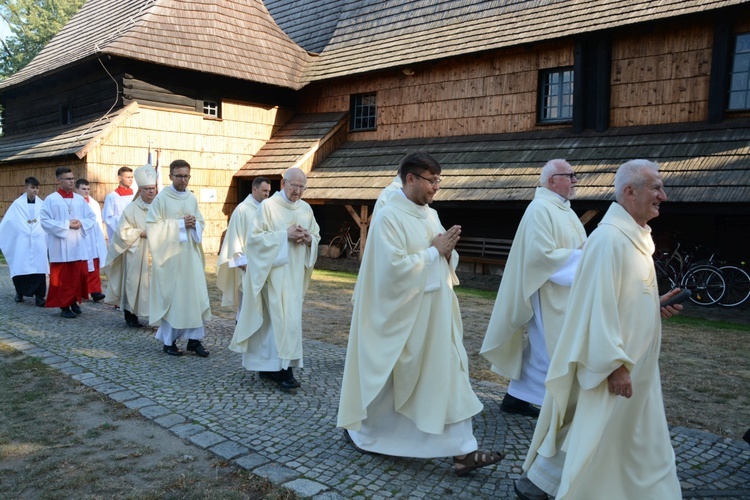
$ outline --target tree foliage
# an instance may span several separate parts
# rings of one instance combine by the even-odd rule
[[[84,4],[86,0],[0,0],[0,15],[8,25],[11,33],[2,44],[2,57],[0,61],[0,78],[4,78],[16,72],[26,65]]]

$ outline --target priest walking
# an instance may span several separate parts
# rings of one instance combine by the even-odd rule
[[[303,171],[292,167],[284,173],[280,191],[261,203],[256,213],[245,251],[248,263],[243,285],[242,307],[230,346],[231,350],[242,353],[242,363],[247,370],[260,372],[260,377],[276,382],[281,390],[294,390],[301,385],[294,376],[292,367],[303,367],[302,328],[302,306],[316,260],[319,238],[319,228],[310,206],[301,199],[306,188],[307,178]]]
[[[557,347],[552,357],[546,384],[547,391],[521,478],[515,484],[516,494],[524,500],[565,499],[681,499],[681,492],[664,407],[658,363],[661,340],[661,317],[669,317],[679,312],[682,306],[661,307],[652,257],[654,246],[648,222],[659,215],[660,204],[667,199],[657,164],[644,160],[632,160],[618,167],[614,183],[616,202],[612,204],[586,244],[570,294],[568,310]],[[680,291],[675,290],[664,296],[662,300]]]
[[[344,436],[360,451],[394,456],[422,458],[452,457],[456,475],[463,476],[476,469],[499,462],[503,455],[499,453],[479,451],[472,427],[472,417],[482,411],[482,405],[472,389],[469,378],[468,358],[462,342],[463,330],[458,301],[452,287],[458,282],[455,273],[459,255],[453,250],[460,236],[460,225],[444,230],[435,211],[428,206],[439,189],[441,166],[426,153],[413,153],[403,160],[399,171],[403,188],[390,196],[373,220],[357,283],[338,414],[338,426],[344,428]]]
[[[39,188],[39,181],[34,177],[27,177],[25,181],[25,192],[11,204],[0,222],[0,249],[9,265],[11,277],[16,291],[15,302],[24,302],[24,297],[35,297],[35,304],[40,307],[45,306],[46,282],[46,277],[49,272],[46,237],[40,221],[40,217],[43,199],[38,196]]]
[[[247,264],[247,258],[245,254],[245,248],[255,214],[262,201],[270,196],[270,181],[264,177],[257,177],[252,182],[251,193],[243,202],[239,204],[232,214],[228,226],[218,257],[217,266],[217,286],[222,292],[222,306],[238,306],[237,318],[239,316],[239,308],[241,304],[242,290],[242,281]]]
[[[540,184],[519,225],[511,248],[481,351],[492,364],[492,370],[511,379],[507,393],[501,404],[500,411],[537,417],[545,394],[544,384],[550,359],[554,351],[565,314],[570,287],[577,268],[586,234],[584,228],[569,203],[574,196],[577,177],[569,163],[564,160],[550,160],[541,170]]]
[[[146,215],[151,204],[157,193],[157,173],[150,163],[138,168],[134,173],[138,187],[138,196],[123,211],[109,246],[104,271],[109,281],[106,303],[117,306],[123,311],[126,325],[135,328],[142,327],[139,317],[149,317],[150,264],[151,258],[147,242]]]
[[[146,215],[147,240],[152,259],[152,271],[150,284],[149,321],[151,325],[160,325],[155,337],[163,342],[163,352],[173,356],[183,355],[176,342],[180,339],[187,339],[187,350],[201,357],[209,356],[201,341],[205,336],[205,322],[212,319],[205,276],[205,259],[202,247],[202,236],[205,223],[199,209],[196,197],[187,188],[190,178],[191,167],[185,160],[174,160],[169,168],[172,184],[161,191],[153,200]]]

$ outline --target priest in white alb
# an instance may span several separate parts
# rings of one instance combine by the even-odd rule
[[[239,309],[241,305],[242,289],[242,281],[247,264],[247,258],[245,254],[245,246],[252,228],[252,221],[261,202],[270,196],[270,181],[264,177],[256,177],[253,181],[251,187],[251,193],[232,213],[218,257],[216,286],[222,291],[222,307],[238,305],[237,319],[239,315]]]
[[[146,216],[147,240],[152,261],[149,308],[149,324],[159,327],[155,337],[162,341],[164,352],[175,357],[183,354],[176,342],[180,339],[188,339],[186,349],[201,357],[209,356],[201,341],[205,336],[205,322],[212,319],[205,275],[205,259],[202,246],[202,237],[205,224],[195,196],[187,187],[191,176],[191,167],[185,160],[174,160],[169,167],[171,184],[158,193],[151,204]]]
[[[116,228],[120,216],[125,207],[133,200],[134,196],[133,184],[134,180],[133,170],[129,167],[124,166],[118,169],[118,187],[112,192],[105,197],[104,205],[102,216],[107,229],[107,235],[108,241],[110,241]]]
[[[500,408],[503,412],[537,417],[545,394],[544,384],[550,359],[554,351],[565,314],[570,287],[577,268],[586,234],[583,226],[569,204],[574,195],[577,178],[570,164],[561,158],[547,162],[541,171],[540,184],[518,227],[503,274],[481,352],[492,364],[492,371],[512,379]]]
[[[109,246],[104,270],[109,282],[105,303],[117,306],[123,311],[126,324],[130,327],[142,327],[139,317],[149,317],[150,264],[151,258],[147,240],[146,214],[157,193],[157,173],[149,163],[135,170],[134,175],[138,184],[138,194],[132,202],[126,206],[122,213]]]
[[[86,235],[94,231],[97,223],[93,212],[83,198],[74,192],[75,176],[69,167],[58,167],[55,173],[58,183],[58,189],[44,200],[40,217],[42,227],[46,233],[50,264],[50,281],[46,307],[59,307],[64,318],[74,318],[82,313],[80,305],[84,297],[88,297],[88,262],[91,257],[86,241]]]
[[[355,290],[354,305],[341,392],[337,426],[344,428],[344,436],[358,451],[395,456],[421,458],[452,457],[456,475],[463,476],[476,469],[499,462],[503,456],[499,452],[480,452],[472,429],[472,417],[482,411],[482,405],[471,387],[467,354],[462,342],[463,330],[459,306],[453,287],[458,282],[455,273],[459,255],[453,250],[460,236],[460,226],[443,229],[436,214],[429,206],[439,189],[441,167],[431,156],[421,152],[409,154],[401,163],[400,174],[403,185],[378,211],[372,223]]]
[[[231,350],[242,353],[242,363],[247,370],[260,372],[259,376],[277,383],[279,388],[286,391],[295,389],[301,385],[293,373],[292,367],[303,368],[302,323],[303,302],[317,257],[319,228],[310,205],[301,199],[306,188],[307,178],[304,172],[297,168],[290,168],[283,174],[281,190],[262,202],[256,213],[245,251],[248,263],[243,285],[242,307],[230,346]]]
[[[658,216],[661,203],[667,199],[657,165],[647,160],[633,160],[618,167],[614,183],[616,199],[586,243],[569,298],[568,309],[557,347],[552,357],[546,384],[547,392],[524,466],[525,473],[515,483],[515,491],[521,499],[596,499],[621,500],[644,499],[675,500],[681,498],[681,489],[676,472],[675,459],[665,414],[658,362],[661,340],[661,318],[678,313],[682,306],[661,307],[652,257],[654,246],[648,221]],[[680,290],[676,290],[662,297],[662,301]]]
[[[10,268],[10,274],[16,291],[15,302],[23,302],[25,297],[35,297],[35,304],[40,307],[45,306],[46,283],[46,277],[49,272],[49,265],[47,255],[46,235],[41,225],[40,216],[43,200],[38,194],[39,188],[39,181],[34,177],[27,177],[25,181],[25,192],[11,204],[0,222],[0,248]]]

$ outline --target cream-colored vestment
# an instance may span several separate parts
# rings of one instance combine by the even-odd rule
[[[124,208],[109,246],[104,271],[109,281],[105,303],[117,306],[138,316],[149,317],[150,254],[147,240],[141,237],[141,233],[146,230],[146,215],[150,205],[145,203],[140,197]]]
[[[434,237],[445,231],[433,209],[416,205],[400,193],[392,195],[374,218],[355,290],[354,307],[339,407],[338,426],[347,429],[360,447],[385,454],[418,457],[459,455],[477,449],[471,429],[471,417],[481,411],[482,405],[471,388],[467,355],[462,343],[463,331],[458,300],[453,290],[458,255],[453,251],[450,263],[430,245]]]
[[[149,321],[151,325],[158,325],[164,320],[174,329],[203,329],[204,322],[212,319],[205,276],[205,261],[201,244],[204,221],[193,193],[188,190],[179,193],[170,185],[160,192],[152,202],[146,216],[147,240],[152,262],[149,308]],[[186,215],[193,215],[196,219],[196,229],[186,229],[183,220]]]
[[[654,246],[648,226],[642,228],[619,204],[613,203],[600,224],[588,240],[570,295],[568,310],[557,348],[552,358],[547,381],[547,393],[524,467],[535,484],[559,499],[679,499],[681,494],[664,408],[658,362],[661,338],[660,304],[652,258]],[[633,395],[630,399],[611,394],[608,389],[608,375],[623,364],[631,373]],[[555,473],[563,463],[560,477]]]
[[[282,190],[261,203],[254,218],[250,237],[246,245],[247,269],[243,283],[243,295],[240,313],[230,347],[233,351],[243,353],[243,366],[249,370],[258,371],[275,371],[293,366],[301,368],[303,355],[302,342],[302,306],[316,260],[319,239],[319,228],[310,205],[301,200],[293,203],[287,200]],[[301,225],[312,235],[311,247],[288,241],[287,229],[294,225]]]
[[[222,292],[222,306],[229,306],[240,305],[242,286],[242,279],[245,273],[241,266],[247,265],[247,259],[245,253],[245,246],[251,230],[254,216],[260,204],[250,194],[243,202],[239,204],[232,214],[228,226],[218,257],[217,266],[217,286]]]
[[[554,350],[564,318],[570,287],[580,255],[579,249],[586,238],[585,230],[568,202],[547,188],[539,187],[533,200],[525,212],[516,234],[503,275],[481,352],[493,364],[493,371],[513,379],[511,389],[515,381],[521,381],[517,395],[508,390],[513,396],[540,405],[544,396],[544,380],[550,358]],[[539,333],[539,343],[524,346],[524,328],[528,326],[530,333]],[[537,344],[541,353],[529,353]],[[534,302],[538,302],[538,315],[534,311]]]

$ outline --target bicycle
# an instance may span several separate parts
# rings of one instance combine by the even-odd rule
[[[654,261],[659,292],[663,294],[677,287],[690,290],[692,294],[690,300],[700,306],[708,306],[718,303],[724,295],[726,290],[726,283],[722,272],[715,266],[700,262],[692,264],[693,255],[685,252],[679,252],[680,245],[679,242],[673,252],[661,252],[654,255]]]
[[[738,265],[732,264],[720,259],[715,251],[703,263],[717,267],[723,275],[726,285],[726,289],[724,294],[718,302],[719,305],[726,307],[735,307],[740,305],[747,301],[750,297],[750,275],[741,266],[745,265],[744,261]]]
[[[341,229],[338,235],[333,238],[329,244],[327,249],[326,256],[332,258],[339,258],[346,255],[348,251],[349,257],[354,257],[360,254],[360,237],[355,241],[352,239],[349,225],[344,224]]]

